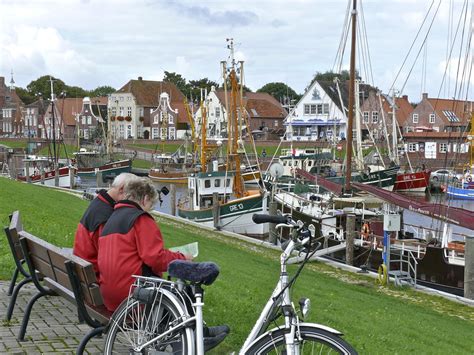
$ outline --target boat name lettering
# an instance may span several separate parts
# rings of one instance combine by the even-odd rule
[[[232,212],[240,210],[243,210],[244,209],[244,205],[241,203],[238,204],[229,206],[230,211]]]

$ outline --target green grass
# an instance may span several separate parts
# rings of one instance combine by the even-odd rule
[[[70,158],[70,159],[74,157],[73,153],[79,151],[79,148],[75,145],[62,144],[58,144],[56,148],[59,152],[59,158],[66,158],[66,157]],[[38,155],[42,155],[47,156],[50,154],[50,149],[51,149],[52,152],[53,148],[51,144],[51,148],[47,148],[49,147],[47,146],[43,147],[38,153]]]
[[[152,166],[152,162],[150,161],[139,159],[134,158],[132,162],[132,167],[137,168],[146,169],[150,169]]]
[[[436,297],[419,293],[407,288],[400,289],[379,287],[370,278],[345,272],[320,263],[312,263],[306,267],[294,287],[293,298],[296,302],[301,296],[308,296],[312,301],[311,321],[320,323],[342,331],[345,338],[362,354],[463,354],[474,353],[474,343],[471,338],[474,331],[474,309]],[[279,271],[278,252],[176,222],[160,216],[158,222],[168,247],[198,241],[200,250],[199,261],[213,260],[220,266],[221,274],[214,284],[206,289],[204,315],[209,325],[228,323],[231,328],[231,335],[212,353],[225,355],[238,348],[242,344],[274,287]],[[16,209],[21,211],[25,229],[60,246],[71,246],[75,229],[88,202],[73,196],[39,186],[21,184],[15,181],[0,179],[0,221],[7,226],[9,213]],[[8,280],[13,270],[13,263],[4,237],[0,241],[0,277]],[[290,266],[289,271],[294,272],[296,266]]]
[[[27,142],[26,141],[10,140],[0,140],[0,145],[4,145],[10,148],[25,148],[25,150],[27,146]]]

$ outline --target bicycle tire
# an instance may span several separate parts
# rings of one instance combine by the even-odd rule
[[[349,344],[338,335],[312,325],[307,324],[305,325],[300,325],[300,335],[302,339],[300,345],[300,355],[313,354],[347,354],[354,355],[358,352]],[[245,351],[245,355],[283,354],[286,354],[285,341],[286,329],[279,329],[275,331],[270,331],[260,338]]]
[[[172,325],[178,325],[182,320],[183,310],[176,305],[177,300],[173,301],[163,292],[159,292],[156,301],[152,305],[148,305],[136,300],[129,298],[128,302],[124,302],[114,313],[111,319],[109,328],[105,339],[104,350],[104,354],[116,354],[133,353],[135,348],[143,344],[167,329]],[[194,351],[194,338],[192,329],[188,327],[179,329],[179,330],[163,339],[151,344],[141,351],[143,353],[156,352],[174,354],[192,354]]]

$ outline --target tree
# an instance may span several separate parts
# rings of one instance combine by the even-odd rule
[[[267,93],[274,97],[276,100],[285,104],[294,100],[298,101],[301,96],[296,93],[292,88],[281,82],[273,82],[264,85],[264,86],[257,90],[257,92],[262,92]]]
[[[116,89],[110,86],[100,86],[95,89],[90,91],[90,97],[104,97],[117,91],[116,90]]]
[[[316,73],[313,78],[310,84],[305,88],[305,92],[309,89],[314,82],[316,80],[321,81],[332,82],[336,77],[339,78],[340,82],[342,82],[346,81],[350,79],[350,72],[347,70],[343,70],[339,73],[336,73],[332,71],[327,71],[323,73],[319,72]],[[355,74],[356,79],[362,79],[359,75],[358,71],[356,71]]]
[[[163,81],[168,82],[174,83],[178,88],[181,92],[185,93],[187,88],[186,79],[181,76],[183,75],[172,72],[164,71],[165,75]]]
[[[49,75],[45,75],[31,82],[27,85],[27,89],[30,94],[34,95],[38,95],[40,94],[46,99],[50,98],[51,94],[51,89],[50,76],[53,80],[53,84],[54,92],[57,96],[66,89],[66,84],[61,80],[53,77]]]
[[[29,91],[25,89],[20,87],[16,87],[15,90],[17,94],[25,105],[28,105],[34,102],[36,99],[35,95],[32,95]]]
[[[212,86],[213,86],[217,89],[220,85],[218,83],[208,79],[209,78],[202,78],[204,79],[194,80],[190,80],[188,84],[187,83],[187,88],[186,92],[182,92],[187,96],[191,96],[193,100],[195,99],[199,99],[200,97],[201,89],[207,89],[207,92],[210,92]]]
[[[66,93],[66,97],[73,98],[83,98],[87,96],[89,96],[89,91],[88,91],[76,86],[68,86],[66,85],[64,92]]]

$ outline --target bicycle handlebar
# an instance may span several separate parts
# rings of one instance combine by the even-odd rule
[[[286,224],[290,224],[289,222],[291,221],[290,217],[277,215],[275,216],[263,214],[253,214],[252,219],[256,224],[269,223],[282,224],[280,223]]]

